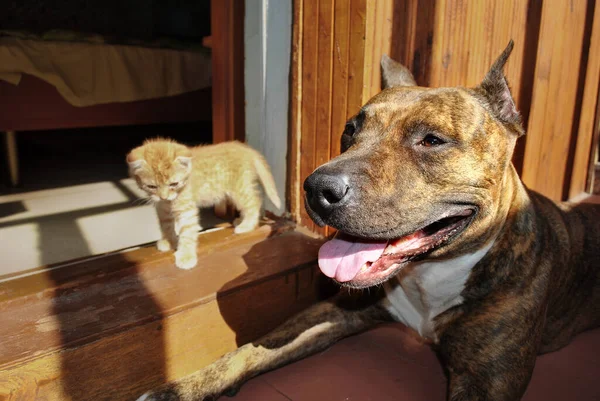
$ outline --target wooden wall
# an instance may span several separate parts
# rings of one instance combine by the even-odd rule
[[[359,109],[363,102],[363,77],[365,66],[365,39],[367,0],[338,1],[330,0],[311,1],[307,0],[294,0],[292,88],[292,115],[290,148],[289,189],[290,209],[297,221],[310,228],[316,229],[304,210],[302,184],[305,178],[318,166],[339,154],[339,136],[347,119]]]
[[[385,53],[408,66],[421,86],[475,86],[480,82],[491,64],[512,38],[516,45],[505,70],[528,134],[518,142],[514,163],[528,186],[556,200],[567,200],[587,190],[591,144],[598,130],[597,114],[600,67],[600,0],[577,1],[549,0],[496,0],[474,1],[450,0],[295,0],[292,81],[292,102],[289,194],[291,214],[302,224],[323,234],[329,233],[315,227],[304,212],[302,182],[315,168],[339,153],[339,139],[346,119],[358,111],[361,105],[380,90],[379,59]]]

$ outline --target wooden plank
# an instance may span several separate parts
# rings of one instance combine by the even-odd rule
[[[434,8],[435,15],[431,70],[428,83],[432,86],[475,86],[480,82],[492,63],[511,38],[515,41],[515,47],[505,70],[515,101],[524,118],[525,125],[527,124],[531,100],[533,69],[535,62],[541,10],[541,1],[535,0],[530,2],[510,1],[469,2],[465,3],[454,0],[436,2],[428,8]],[[519,171],[522,169],[526,137],[518,141],[513,160]],[[419,10],[424,10],[419,3]]]
[[[245,142],[245,106],[244,83],[244,2],[232,0],[211,0],[212,74],[212,96],[213,112],[212,119],[213,143],[218,143],[236,140]],[[237,213],[233,205],[226,201],[215,206],[214,211],[218,217],[226,219],[233,219]]]
[[[588,60],[587,64],[582,104],[575,151],[573,170],[570,184],[569,195],[569,200],[589,190],[588,184],[589,168],[592,163],[594,153],[596,148],[593,144],[594,135],[598,134],[599,89],[600,83],[600,2],[596,1],[589,49]]]
[[[62,352],[54,352],[4,370],[0,375],[0,398],[9,401],[40,399],[51,401],[132,400],[148,389],[191,373],[209,364],[224,354],[272,329],[288,317],[307,307],[317,300],[318,285],[315,270],[307,268],[220,297],[218,301],[202,304],[156,321],[77,347],[71,347]],[[260,315],[260,319],[248,318]]]
[[[582,47],[587,7],[585,2],[558,2],[543,3],[537,60],[535,71],[532,105],[530,112],[522,178],[526,185],[556,201],[563,200],[563,189],[567,166],[567,161],[572,138],[573,120],[575,116]]]
[[[294,19],[302,27],[296,27],[296,33],[301,43],[294,46],[301,46],[301,57],[292,86],[297,91],[294,97],[297,113],[292,116],[295,133],[292,134],[292,143],[296,143],[297,149],[291,159],[295,161],[295,176],[291,176],[290,191],[297,191],[293,196],[294,210],[293,215],[299,223],[320,234],[328,234],[327,230],[316,227],[305,211],[302,202],[303,198],[302,183],[314,169],[339,153],[339,140],[345,121],[352,115],[356,113],[363,103],[363,84],[365,76],[365,37],[367,4],[372,6],[376,3],[365,0],[352,0],[351,2],[328,0],[295,3],[296,13]]]
[[[363,85],[365,62],[365,48],[366,16],[368,3],[367,0],[352,0],[350,7],[350,28],[349,47],[348,84],[347,107],[346,118],[349,118],[358,112],[366,99],[363,99]],[[372,8],[372,1],[370,5]]]
[[[330,138],[329,145],[329,159],[333,158],[340,154],[340,138],[347,120],[348,71],[349,46],[350,24],[350,8],[347,2],[339,1],[335,1],[334,8],[333,47],[331,102],[331,123],[326,134]],[[331,227],[327,227],[324,234],[329,235],[333,232]]]
[[[523,127],[528,127],[529,115],[533,91],[535,68],[537,59],[539,34],[540,30],[541,18],[542,0],[530,0],[528,5],[525,22],[524,44],[524,49],[522,54],[520,87],[517,93],[513,87],[513,93],[517,100],[517,106],[521,114]],[[520,176],[522,174],[525,149],[528,135],[523,135],[517,142],[513,156],[513,163]]]
[[[301,189],[304,181],[312,172],[315,166],[315,149],[317,129],[317,121],[316,114],[318,91],[318,52],[319,34],[318,30],[319,24],[319,1],[306,1],[303,7],[303,41],[302,90],[302,107],[301,112],[302,124],[302,128],[300,156],[300,174],[299,181]],[[316,229],[314,224],[303,207],[301,210],[299,223],[312,230]]]
[[[514,96],[518,103],[526,26],[527,12],[527,2],[516,1],[466,2],[455,0],[443,0],[435,3],[435,12],[431,71],[430,76],[431,87],[450,86],[462,86],[473,87],[480,83],[495,59],[512,38],[515,42],[515,47],[506,68],[506,74],[511,85]]]
[[[334,0],[320,0],[318,14],[318,40],[317,63],[317,85],[318,89],[316,95],[316,131],[314,154],[315,154],[313,170],[323,164],[330,160],[330,144],[334,135],[331,131],[332,91],[333,78],[332,80],[333,64],[334,14]],[[326,234],[326,228],[319,227],[315,226],[315,232],[319,234]]]
[[[126,400],[140,394],[144,389],[192,372],[213,361],[224,353],[265,333],[291,314],[306,307],[318,298],[322,288],[315,260],[321,241],[294,231],[280,232],[283,227],[271,230],[267,226],[246,235],[232,235],[230,230],[212,233],[200,250],[199,267],[189,271],[175,269],[171,259],[147,248],[108,257],[79,265],[38,273],[49,286],[31,290],[32,275],[1,283],[0,318],[4,324],[0,327],[0,400],[40,399],[51,400]],[[254,315],[261,319],[248,318]]]
[[[300,152],[301,148],[302,124],[302,84],[303,56],[302,52],[303,48],[303,0],[294,0],[293,12],[291,82],[290,131],[289,139],[288,160],[287,198],[289,201],[289,210],[293,220],[297,222],[301,221],[301,213],[303,206],[303,193],[300,180],[301,160]]]
[[[227,292],[308,262],[315,257],[320,242],[300,234],[290,233],[269,238],[270,231],[267,226],[243,236],[233,235],[230,229],[199,246],[199,263],[197,268],[187,271],[175,269],[171,253],[159,254],[152,250],[145,249],[94,260],[88,266],[87,262],[2,283],[2,300],[0,304],[0,320],[4,323],[0,328],[0,367],[33,358],[41,350],[47,352],[93,340],[108,333],[123,330],[149,320],[155,320],[167,314],[172,314],[194,305],[213,301],[216,293]],[[225,234],[217,243],[213,241]],[[286,260],[279,264],[280,256]]]
[[[350,14],[350,9],[346,2],[335,1],[334,36],[333,78],[332,93],[332,113],[330,130],[332,139],[330,142],[330,157],[333,158],[340,154],[340,138],[347,120],[348,71],[349,56]]]
[[[378,27],[376,27],[376,21],[378,5],[381,2],[366,2],[365,19],[364,45],[363,64],[363,82],[361,98],[363,103],[371,97],[372,72],[374,68],[375,62],[374,58],[376,53],[375,36],[377,35]]]
[[[243,24],[244,18],[244,2],[233,0],[211,0],[212,72],[213,76],[212,89],[213,119],[213,142],[216,143],[234,140],[244,141],[245,134],[244,129],[244,40],[243,36],[244,28]]]
[[[424,86],[430,86],[431,60],[432,56],[434,21],[436,10],[436,0],[395,0],[394,5],[391,39],[391,57],[402,63],[410,69],[419,85]]]
[[[333,67],[333,46],[334,0],[320,0],[319,2],[318,31],[319,29],[317,60],[317,73],[318,89],[317,94],[316,130],[315,149],[315,167],[325,163],[330,159],[330,144],[332,139],[330,134],[332,105]]]
[[[383,54],[391,55],[392,27],[394,8],[394,4],[392,0],[379,0],[381,1],[367,3],[366,29],[364,75],[363,96],[363,103],[381,91],[381,76],[380,61]]]

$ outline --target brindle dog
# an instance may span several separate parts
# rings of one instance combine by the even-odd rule
[[[382,62],[384,90],[368,102],[347,124],[342,137],[343,154],[318,168],[305,182],[306,208],[315,222],[335,227],[341,234],[320,249],[319,262],[322,271],[346,287],[365,288],[384,283],[384,291],[359,294],[356,300],[343,296],[316,305],[293,318],[257,342],[243,346],[195,374],[141,396],[142,400],[203,400],[215,398],[252,377],[324,349],[340,339],[388,320],[401,321],[432,341],[448,372],[448,400],[519,400],[527,387],[538,354],[563,348],[579,332],[600,325],[600,205],[559,205],[524,187],[510,161],[516,141],[524,132],[502,69],[513,47],[512,40],[477,88],[451,88],[431,89],[418,87],[408,70],[385,56]]]

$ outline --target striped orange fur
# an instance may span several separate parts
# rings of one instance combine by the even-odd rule
[[[130,174],[155,204],[161,227],[162,237],[157,243],[157,248],[162,251],[176,249],[175,256],[176,267],[188,270],[197,264],[196,248],[198,232],[201,228],[199,220],[198,207],[206,207],[215,205],[223,201],[231,202],[240,212],[241,218],[235,229],[236,233],[251,231],[258,226],[261,211],[262,197],[256,183],[260,182],[272,203],[279,208],[281,204],[269,166],[259,152],[244,144],[236,141],[190,148],[169,139],[159,138],[145,141],[143,145],[132,150],[127,156]]]

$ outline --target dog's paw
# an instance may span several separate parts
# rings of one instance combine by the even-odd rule
[[[135,401],[182,401],[183,399],[178,392],[174,388],[168,387],[162,387],[155,390],[150,391],[144,394]]]
[[[157,249],[161,252],[166,252],[172,249],[169,240],[168,240],[164,238],[159,240],[158,240],[156,244]]]
[[[200,384],[192,378],[185,380],[172,382],[152,390],[144,394],[135,401],[213,401],[218,399],[221,393],[219,392],[210,391],[207,387]]]
[[[175,251],[175,263],[178,268],[187,270],[191,269],[195,267],[197,263],[197,256],[195,251],[181,250]]]

